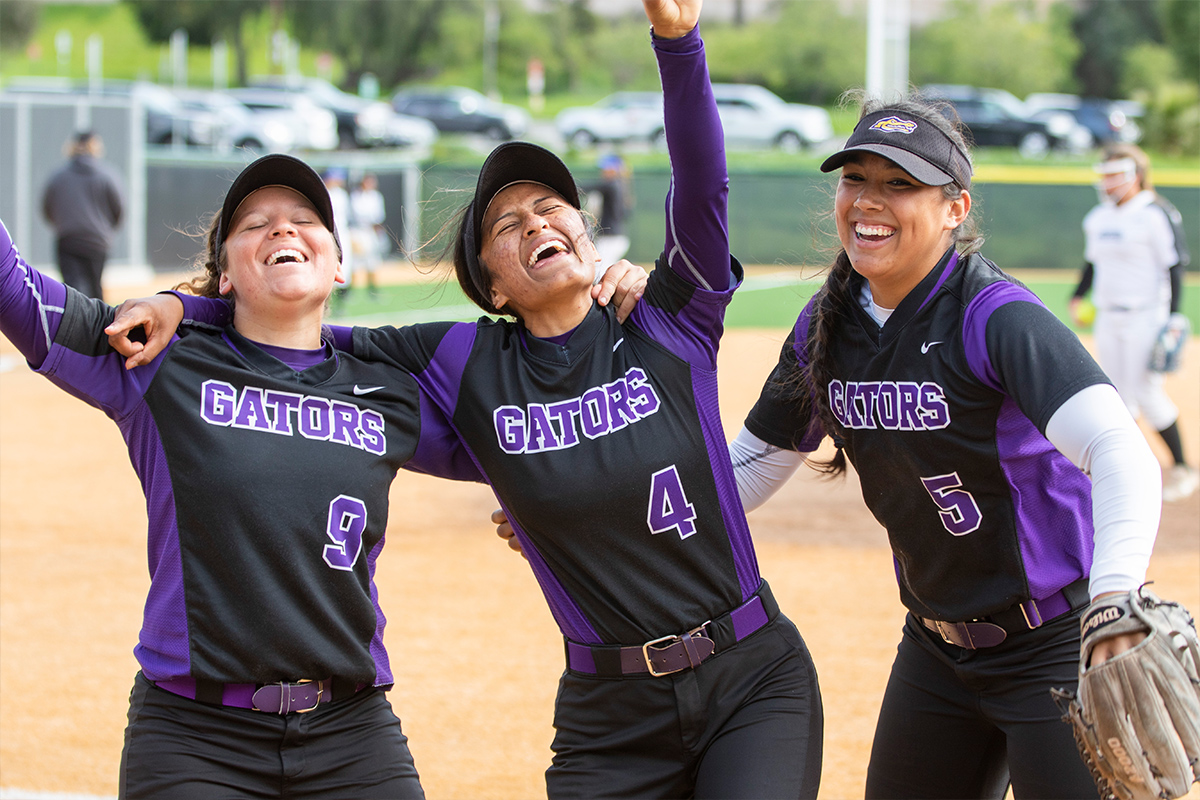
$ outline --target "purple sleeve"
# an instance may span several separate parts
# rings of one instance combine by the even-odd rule
[[[180,300],[184,307],[184,323],[188,324],[213,327],[224,330],[232,321],[232,312],[229,303],[221,299],[204,297],[178,291],[172,290],[166,293],[174,295]]]
[[[666,264],[689,282],[704,289],[719,292],[728,290],[731,280],[727,212],[728,182],[723,133],[709,79],[703,44],[698,27],[679,39],[653,39],[663,92],[665,132],[672,169],[671,183],[666,200],[666,237],[664,253]]]
[[[35,369],[41,366],[58,331],[66,301],[66,287],[59,282],[35,270],[24,261],[5,226],[0,220],[0,329],[26,359],[31,367]]]

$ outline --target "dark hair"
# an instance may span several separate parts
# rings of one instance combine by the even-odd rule
[[[814,297],[806,342],[808,360],[799,377],[798,385],[789,387],[808,414],[815,412],[825,432],[832,437],[837,449],[831,460],[821,462],[810,460],[810,464],[821,473],[831,477],[843,474],[846,468],[840,425],[829,406],[828,387],[833,376],[830,349],[840,317],[846,316],[857,301],[852,288],[854,269],[844,249],[839,247],[825,282]],[[860,118],[884,110],[920,116],[935,125],[970,158],[970,151],[956,114],[946,105],[912,97],[884,102],[859,92],[848,92],[842,99],[860,103]],[[974,217],[969,215],[953,232],[954,246],[961,257],[969,255],[981,249],[983,240]],[[947,200],[957,199],[966,188],[954,181],[941,187]]]

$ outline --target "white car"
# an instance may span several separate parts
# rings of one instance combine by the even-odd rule
[[[185,108],[197,111],[205,111],[215,115],[224,122],[216,145],[217,149],[244,148],[258,153],[289,152],[296,146],[296,135],[292,125],[286,124],[284,120],[268,115],[258,115],[227,93],[211,90],[191,88],[171,90]]]
[[[663,119],[662,96],[660,92],[620,92],[609,96],[590,106],[564,108],[556,117],[556,127],[560,135],[570,144],[577,147],[587,147],[599,142],[616,142],[637,141],[658,142],[663,134]]]
[[[299,94],[271,89],[241,88],[228,91],[232,96],[255,113],[281,122],[289,127],[296,139],[297,147],[308,150],[335,150],[339,145],[337,119],[333,112]]]
[[[724,130],[726,145],[774,146],[790,152],[814,146],[833,138],[833,129],[830,116],[825,109],[815,106],[786,102],[762,86],[750,84],[717,84],[712,86]]]

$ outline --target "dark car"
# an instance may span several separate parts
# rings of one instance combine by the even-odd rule
[[[923,87],[920,93],[922,97],[936,101],[944,101],[953,107],[968,133],[971,141],[977,146],[999,146],[1016,148],[1025,158],[1042,158],[1051,150],[1067,148],[1073,122],[1061,117],[1046,121],[1031,118],[1021,101],[1010,93],[1002,90],[959,85],[936,84]]]
[[[496,102],[477,91],[464,87],[414,87],[400,90],[392,97],[392,108],[398,113],[424,118],[433,123],[441,133],[481,133],[495,140],[518,138],[524,135],[530,123],[529,114],[519,107]]]
[[[1141,131],[1135,119],[1140,115],[1141,109],[1137,103],[1097,98],[1083,98],[1077,95],[1054,93],[1034,93],[1026,97],[1025,103],[1034,119],[1043,119],[1055,113],[1068,113],[1088,132],[1086,146],[1091,147],[1113,143],[1134,143],[1141,137]]]

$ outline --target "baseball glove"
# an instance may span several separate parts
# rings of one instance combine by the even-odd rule
[[[1072,724],[1078,746],[1104,800],[1171,800],[1187,793],[1192,782],[1200,779],[1200,643],[1190,614],[1178,603],[1164,602],[1144,586],[1128,593],[1095,600],[1081,619],[1082,638],[1078,696],[1062,690],[1052,690],[1066,720]],[[1135,647],[1097,665],[1088,665],[1092,651],[1100,641],[1117,635],[1144,631],[1147,637]]]
[[[1182,363],[1182,358],[1185,345],[1190,335],[1190,321],[1184,314],[1176,313],[1170,316],[1157,338],[1151,352],[1149,367],[1152,372],[1169,373],[1178,370]]]

